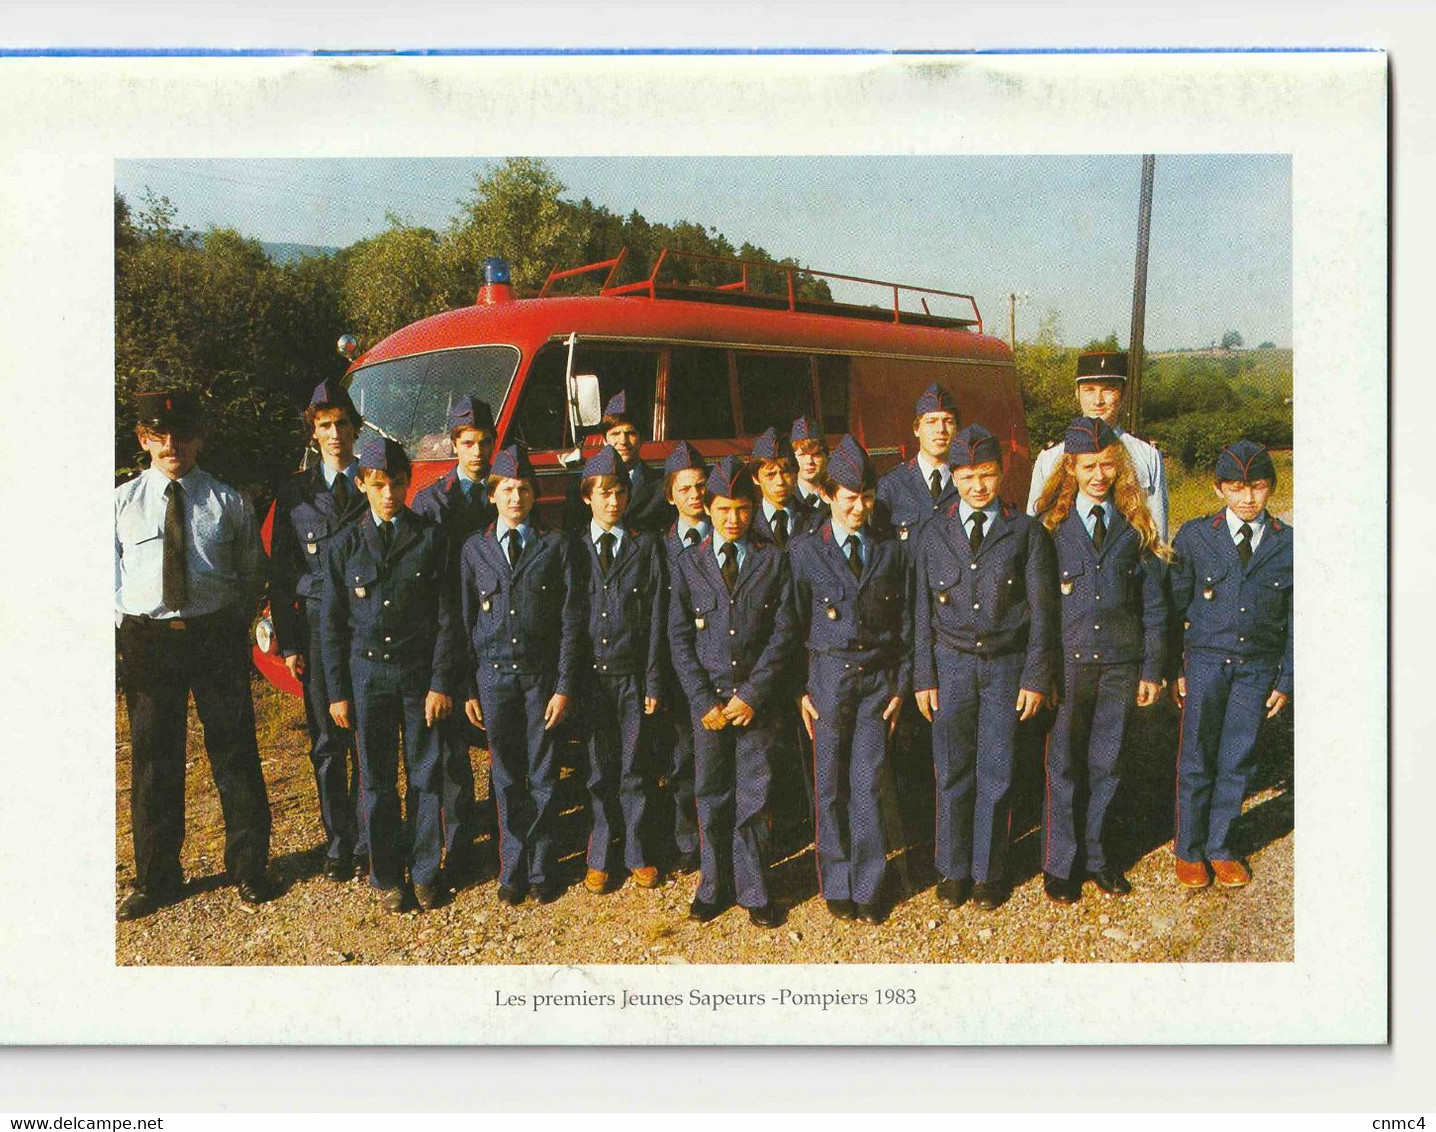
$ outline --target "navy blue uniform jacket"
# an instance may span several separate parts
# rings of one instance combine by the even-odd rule
[[[445,531],[453,561],[453,581],[457,585],[459,578],[459,565],[464,544],[474,534],[484,529],[497,518],[496,509],[488,497],[484,483],[475,484],[469,496],[465,496],[457,471],[453,469],[417,493],[410,506],[412,510],[433,520]]]
[[[913,555],[925,529],[932,519],[943,513],[958,501],[958,493],[950,475],[946,488],[935,503],[932,498],[929,484],[924,478],[916,456],[882,476],[877,489],[873,527],[891,534],[903,543],[908,554]]]
[[[504,549],[497,541],[495,524],[472,536],[464,545],[461,562],[461,616],[472,664],[488,672],[515,675],[555,675],[554,694],[574,695],[584,629],[582,594],[576,584],[571,543],[566,535],[533,524],[530,516],[531,539],[512,572]],[[477,683],[468,694],[477,698]]]
[[[1291,697],[1294,689],[1292,614],[1293,580],[1293,536],[1291,526],[1268,514],[1266,529],[1245,570],[1242,566],[1223,509],[1214,515],[1192,520],[1183,525],[1173,543],[1178,555],[1170,573],[1175,625],[1186,624],[1185,648],[1227,657],[1280,659],[1280,668],[1275,690]],[[1179,663],[1180,653],[1174,648],[1173,666]]]
[[[580,592],[585,595],[587,614],[585,660],[591,671],[612,675],[631,675],[641,677],[645,697],[661,700],[666,652],[667,608],[665,586],[664,549],[657,537],[627,529],[615,552],[614,561],[606,578],[600,567],[596,546],[588,530],[574,535],[573,554]]]
[[[869,548],[860,579],[854,577],[830,520],[791,548],[790,559],[794,579],[799,641],[805,641],[809,653],[833,653],[853,657],[860,664],[886,667],[892,675],[892,695],[905,698],[912,689],[912,636],[913,570],[897,540],[868,533]]]
[[[277,490],[271,542],[270,586],[271,617],[282,655],[299,653],[305,632],[297,606],[299,598],[319,604],[324,587],[325,557],[333,540],[370,510],[366,496],[356,488],[351,494],[350,505],[341,512],[324,478],[321,464],[289,477]]]
[[[1025,652],[1020,686],[1048,695],[1054,687],[1058,620],[1055,556],[1049,533],[1036,521],[1003,501],[974,559],[955,502],[937,519],[927,525],[917,551],[914,614],[915,651],[913,680],[915,690],[936,689],[935,645],[986,658]]]
[[[335,540],[326,558],[326,584],[320,610],[325,671],[332,702],[354,699],[349,664],[351,657],[431,668],[430,690],[452,696],[462,691],[462,656],[456,632],[454,589],[447,576],[451,559],[443,532],[429,520],[406,509],[396,518],[397,528],[388,556],[383,553],[372,511]]]
[[[1140,680],[1158,683],[1163,679],[1168,614],[1165,571],[1160,559],[1142,549],[1138,533],[1115,507],[1102,551],[1099,555],[1075,507],[1052,533],[1058,564],[1062,631],[1062,656],[1064,664],[1096,663],[1105,664],[1140,662]]]
[[[792,579],[787,555],[771,544],[749,537],[748,551],[731,596],[725,586],[711,537],[680,555],[671,582],[669,633],[673,665],[692,709],[702,715],[716,705],[725,705],[733,693],[755,710],[763,709],[782,691],[796,645]]]

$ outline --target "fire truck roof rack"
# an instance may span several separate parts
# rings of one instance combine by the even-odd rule
[[[827,315],[920,326],[982,331],[982,321],[975,300],[971,295],[775,263],[663,248],[646,279],[621,284],[615,283],[628,255],[626,246],[613,258],[573,268],[551,270],[538,296],[549,297],[556,283],[606,271],[597,291],[602,296],[635,296],[653,299],[673,299]],[[803,298],[798,295],[800,280],[810,277],[880,288],[890,292],[890,304],[881,306]],[[737,278],[722,284],[684,283],[661,277],[665,267],[684,260],[726,265],[737,269]],[[960,300],[971,306],[972,318],[933,314],[928,307],[927,295]],[[782,293],[756,290],[749,284],[753,276],[761,274],[780,279]],[[919,311],[901,309],[903,295],[915,296],[923,309]]]

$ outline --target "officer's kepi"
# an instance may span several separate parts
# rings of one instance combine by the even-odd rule
[[[1124,352],[1101,351],[1082,354],[1077,359],[1076,380],[1078,384],[1088,381],[1116,381],[1125,384],[1128,373],[1128,355]]]
[[[202,418],[198,398],[190,390],[140,392],[136,396],[136,421],[140,426],[157,433],[170,433],[191,434],[199,428]]]
[[[1266,447],[1250,440],[1240,439],[1226,446],[1218,453],[1214,466],[1214,478],[1218,481],[1248,483],[1258,480],[1266,480],[1274,486],[1277,478],[1274,464]]]

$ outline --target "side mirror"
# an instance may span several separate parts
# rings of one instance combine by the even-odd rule
[[[573,378],[573,390],[579,426],[590,427],[599,423],[602,418],[601,397],[598,376],[591,374],[576,374]]]

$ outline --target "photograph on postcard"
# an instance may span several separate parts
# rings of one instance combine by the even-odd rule
[[[1293,415],[1291,160],[1287,154],[120,159],[115,162],[117,959],[122,965],[1283,962],[1294,956]]]

